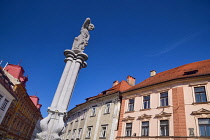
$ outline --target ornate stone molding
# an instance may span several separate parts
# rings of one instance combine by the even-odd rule
[[[167,117],[169,117],[173,114],[171,113],[162,112],[160,113],[155,115],[156,118]]]
[[[207,84],[208,82],[209,81],[205,81],[201,82],[198,82],[190,83],[189,86],[202,86]]]
[[[209,110],[202,108],[196,111],[194,111],[190,114],[193,115],[199,115],[206,114],[210,114],[210,110]]]
[[[123,117],[122,121],[131,121],[135,119],[135,117],[132,117],[128,116],[124,118]]]
[[[136,119],[138,120],[149,119],[153,116],[151,115],[144,114],[140,116]]]

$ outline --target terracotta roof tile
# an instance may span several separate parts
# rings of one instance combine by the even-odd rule
[[[129,85],[126,81],[122,80],[123,81],[113,87],[107,90],[106,90],[99,94],[98,95],[87,98],[85,99],[88,101],[92,100],[105,95],[111,94],[117,92],[122,92],[130,88],[131,87],[133,87]]]
[[[188,64],[177,67],[163,72],[161,72],[152,77],[150,77],[136,85],[127,90],[128,91],[149,86],[160,83],[164,82],[181,78],[191,77],[196,76],[210,74],[210,59],[202,61],[201,61]]]

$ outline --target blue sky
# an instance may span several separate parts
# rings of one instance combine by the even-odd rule
[[[95,30],[90,32],[91,36],[89,43],[85,50],[89,57],[87,62],[88,66],[80,71],[79,75],[70,104],[69,109],[85,101],[85,98],[96,95],[112,86],[112,82],[116,80],[125,80],[128,74],[136,78],[136,84],[149,77],[150,70],[154,70],[161,72],[182,65],[193,62],[210,59],[210,0],[124,0],[58,0],[0,0],[0,59],[4,61],[1,66],[4,66],[6,62],[17,65],[20,61],[25,70],[25,75],[28,75],[29,79],[26,86],[29,95],[37,95],[40,99],[40,103],[43,105],[41,110],[44,117],[47,115],[47,109],[50,105],[55,92],[65,64],[63,52],[66,49],[71,49],[74,37],[79,35],[81,26],[86,18],[90,17],[95,26]]]

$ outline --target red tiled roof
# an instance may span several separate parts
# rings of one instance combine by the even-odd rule
[[[25,84],[28,80],[28,77],[26,76],[24,76],[24,72],[25,72],[22,66],[18,65],[10,64],[8,64],[5,68],[4,70],[8,72],[10,74],[15,78],[19,79],[21,82],[22,83],[25,85]]]
[[[163,72],[161,72],[152,77],[148,78],[145,80],[134,86],[127,90],[128,91],[149,86],[160,83],[172,80],[183,78],[192,77],[202,75],[210,74],[210,59],[202,61],[201,61],[188,64],[177,67]]]
[[[111,94],[117,92],[122,92],[130,88],[131,87],[133,87],[129,85],[126,81],[122,80],[123,81],[113,87],[107,90],[106,90],[99,94],[95,96],[87,98],[85,99],[88,101],[92,100],[105,95]]]

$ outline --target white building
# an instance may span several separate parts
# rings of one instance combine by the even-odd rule
[[[13,85],[11,81],[9,79],[5,74],[2,68],[0,66],[0,125],[2,121],[11,103],[15,98],[13,92]]]
[[[135,78],[128,76],[127,81],[123,81],[119,83],[120,82],[116,81],[113,83],[113,87],[109,89],[104,91],[96,96],[92,97],[86,99],[86,102],[78,105],[76,107],[69,111],[66,120],[67,125],[62,137],[63,140],[81,140],[85,139],[96,140],[100,139],[113,140],[115,139],[117,133],[118,120],[120,108],[120,93],[124,91],[133,86],[135,82]]]

